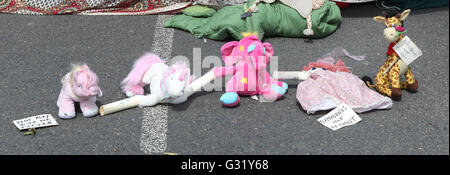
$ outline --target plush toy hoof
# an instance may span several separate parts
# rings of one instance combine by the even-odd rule
[[[288,88],[288,84],[284,82],[282,84],[282,88],[286,90],[286,92]]]
[[[271,88],[280,95],[284,95],[286,93],[287,85],[286,83],[286,89],[285,87],[284,82],[283,87],[281,87],[277,85],[273,84]]]
[[[415,82],[412,84],[408,85],[406,90],[413,93],[417,92],[418,86],[418,82],[416,79]]]
[[[401,99],[402,93],[400,88],[392,88],[392,92],[391,96],[392,100],[397,101],[401,101]]]
[[[59,118],[64,119],[71,119],[75,117],[76,115],[76,113],[74,112],[59,112],[58,115]]]
[[[220,97],[220,100],[224,106],[231,107],[235,106],[239,103],[239,99],[240,99],[237,93],[233,92],[228,92],[224,94]]]
[[[146,96],[140,95],[138,98],[139,102],[139,106],[141,107],[145,107],[152,106],[156,105],[158,102],[157,98],[154,96]]]
[[[313,30],[309,29],[305,29],[303,32],[303,34],[309,36],[314,35],[314,34]]]
[[[135,94],[133,92],[129,91],[127,91],[126,94],[127,97],[133,97]]]
[[[83,116],[86,117],[92,117],[98,114],[98,108],[96,109],[90,110],[88,109],[83,111]]]

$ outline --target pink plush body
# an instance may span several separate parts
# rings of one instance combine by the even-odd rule
[[[226,92],[236,92],[240,95],[246,95],[248,96],[261,94],[262,95],[269,95],[270,93],[269,85],[275,84],[281,87],[284,82],[273,80],[269,74],[266,70],[262,70],[255,68],[250,58],[248,58],[237,63],[236,65],[224,67],[218,67],[213,70],[216,77],[222,77],[226,75],[233,75],[231,79],[227,82],[226,87]],[[263,75],[262,77],[257,75]]]
[[[287,88],[287,84],[272,79],[266,69],[273,54],[273,50],[270,43],[262,43],[255,35],[251,35],[244,38],[238,42],[234,41],[225,44],[221,49],[222,57],[225,63],[225,67],[217,67],[213,69],[213,71],[216,77],[222,77],[228,75],[232,75],[232,78],[226,83],[226,92],[234,92],[240,95],[263,95],[268,100],[272,100],[274,101],[279,98],[284,94]],[[284,89],[281,93],[277,91],[278,87]],[[231,106],[237,105],[233,103]]]
[[[62,82],[63,85],[58,98],[57,103],[58,108],[59,106],[58,117],[65,119],[69,119],[75,117],[75,102],[79,102],[82,112],[85,117],[92,117],[98,113],[98,108],[96,104],[96,96],[102,96],[102,92],[97,83],[98,79],[95,73],[89,70],[89,68],[85,65],[80,66],[75,66],[72,71],[68,73],[63,77]]]

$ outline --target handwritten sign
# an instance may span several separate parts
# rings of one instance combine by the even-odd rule
[[[14,125],[20,130],[28,129],[33,128],[47,127],[48,126],[58,125],[58,124],[51,114],[41,114],[43,115],[39,115],[13,121]]]
[[[422,51],[412,42],[408,36],[405,36],[401,41],[396,44],[393,48],[395,51],[404,62],[408,65],[411,63],[420,56],[422,55]]]
[[[326,115],[322,117],[317,120],[318,122],[335,131],[336,130],[346,126],[349,126],[355,124],[360,121],[361,121],[361,119],[350,107],[345,104],[341,104],[336,108]]]

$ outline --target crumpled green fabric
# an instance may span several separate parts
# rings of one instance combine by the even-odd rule
[[[240,15],[246,12],[248,4],[253,4],[254,0],[250,0],[244,5],[227,6],[217,11],[213,16],[206,18],[202,18],[190,16],[183,14],[175,16],[165,22],[165,27],[170,27],[182,29],[191,33],[197,38],[203,37],[215,40],[223,40],[230,36],[237,40],[244,38],[243,33],[256,33],[259,39],[268,36],[295,37],[300,37],[321,38],[329,35],[337,29],[342,20],[340,10],[334,2],[330,1],[325,1],[324,5],[318,9],[312,11],[311,17],[312,19],[312,28],[315,35],[305,36],[302,31],[307,28],[307,23],[305,18],[301,17],[299,13],[294,9],[278,1],[270,4],[262,3],[258,4],[259,11],[253,14],[245,19],[241,19]]]
[[[199,17],[209,17],[213,16],[216,12],[216,10],[215,9],[200,5],[196,5],[187,8],[181,11],[184,14],[188,16]]]

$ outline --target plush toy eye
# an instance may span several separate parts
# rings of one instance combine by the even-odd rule
[[[316,68],[317,67],[313,67],[312,70],[315,70]]]

